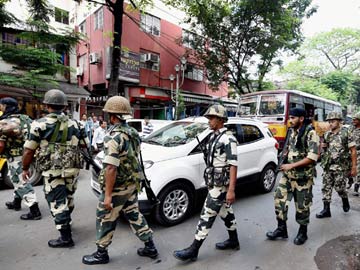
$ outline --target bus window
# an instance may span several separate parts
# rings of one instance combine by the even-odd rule
[[[320,108],[316,108],[318,109],[315,109],[315,113],[314,120],[317,121],[323,122],[324,120],[324,110]]]
[[[256,113],[257,101],[257,97],[251,97],[249,98],[242,98],[241,101],[240,111],[241,115],[255,115]]]
[[[272,95],[265,95],[261,96],[259,113],[261,114],[259,115],[284,115],[285,113],[285,103],[286,99],[285,98],[285,94],[276,94]]]

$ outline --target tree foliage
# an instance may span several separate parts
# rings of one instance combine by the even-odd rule
[[[167,4],[183,9],[187,15],[187,21],[191,26],[191,31],[198,34],[198,38],[193,40],[194,53],[199,62],[206,67],[206,73],[211,85],[215,88],[223,81],[227,82],[240,93],[253,91],[254,80],[259,89],[262,89],[265,75],[273,65],[282,63],[278,60],[279,52],[287,50],[294,51],[298,48],[303,39],[301,29],[302,19],[311,15],[316,10],[310,7],[312,0],[284,0],[278,1],[256,0],[166,0]]]

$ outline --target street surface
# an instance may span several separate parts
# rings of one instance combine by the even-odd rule
[[[4,203],[12,197],[12,190],[0,190],[0,270],[35,269],[66,270],[89,269],[132,269],[136,270],[157,269],[199,269],[276,270],[313,270],[318,269],[314,260],[318,248],[330,240],[342,236],[358,234],[360,230],[360,198],[350,195],[351,209],[349,213],[343,213],[341,201],[337,194],[333,192],[333,201],[331,205],[332,218],[320,220],[315,218],[315,213],[322,209],[321,192],[321,177],[317,178],[314,188],[314,202],[311,215],[311,221],[308,231],[309,240],[302,246],[293,245],[293,240],[297,233],[298,227],[294,219],[295,214],[293,201],[290,208],[288,226],[289,240],[270,241],[266,240],[265,233],[269,230],[273,230],[276,226],[273,202],[273,193],[265,194],[258,194],[247,187],[240,187],[234,207],[235,213],[238,223],[238,229],[241,251],[219,251],[214,248],[215,243],[227,239],[227,234],[221,220],[217,219],[209,236],[200,250],[198,260],[193,263],[184,263],[175,259],[172,255],[173,250],[187,247],[192,242],[199,211],[182,224],[168,228],[149,222],[155,233],[154,241],[161,255],[155,260],[139,257],[136,253],[137,248],[142,247],[142,243],[134,236],[126,222],[121,221],[115,233],[112,244],[109,248],[110,263],[106,265],[92,266],[83,265],[81,261],[83,255],[92,253],[96,250],[95,243],[95,211],[97,200],[90,188],[90,172],[84,170],[81,174],[75,199],[75,209],[73,215],[73,236],[75,243],[75,247],[68,249],[52,249],[47,246],[47,241],[58,236],[42,191],[42,186],[35,187],[38,196],[43,217],[40,221],[23,221],[19,219],[20,215],[29,211],[23,206],[22,211],[16,212],[5,209]],[[352,269],[342,267],[330,262],[336,269]],[[329,262],[337,255],[329,256]],[[318,168],[318,176],[322,172]]]

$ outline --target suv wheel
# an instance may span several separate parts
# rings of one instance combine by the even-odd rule
[[[180,223],[187,218],[193,208],[194,204],[194,192],[189,186],[184,183],[172,183],[167,186],[161,191],[159,196],[160,204],[156,206],[155,211],[155,217],[156,221],[163,225],[168,226],[176,225]]]
[[[266,193],[270,192],[273,188],[275,184],[277,175],[275,171],[275,167],[269,164],[265,166],[265,167],[261,173],[259,179],[258,185],[262,192]]]
[[[36,171],[34,166],[32,163],[29,168],[31,176],[28,182],[33,186],[34,186],[39,183],[42,178],[42,176],[40,172]],[[8,168],[7,164],[5,164],[2,171],[3,180],[6,187],[13,188],[13,185],[8,175]]]

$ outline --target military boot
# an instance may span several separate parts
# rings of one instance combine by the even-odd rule
[[[350,210],[350,206],[348,198],[342,198],[343,206],[343,208],[344,212],[348,212]]]
[[[30,208],[30,212],[26,214],[21,215],[20,218],[20,219],[25,220],[40,220],[42,218],[41,213],[38,206],[38,203],[34,203]]]
[[[359,196],[359,185],[357,182],[354,186],[354,194],[352,195],[356,196]]]
[[[150,258],[154,259],[158,256],[158,252],[156,248],[152,239],[151,239],[146,242],[145,241],[145,246],[144,248],[140,248],[137,250],[137,254],[140,256],[150,257]]]
[[[284,239],[289,237],[288,236],[286,221],[280,219],[276,219],[278,220],[278,226],[275,230],[271,232],[271,231],[266,233],[267,238],[270,240],[275,240],[280,237]]]
[[[324,202],[323,205],[324,203],[324,207],[322,211],[318,214],[316,214],[317,219],[318,218],[322,218],[331,217],[330,204],[330,202]]]
[[[16,211],[22,210],[21,209],[21,198],[17,197],[16,198],[15,196],[13,201],[9,201],[5,203],[5,204],[8,209],[12,209]]]
[[[195,239],[191,245],[189,247],[182,250],[174,251],[173,256],[177,259],[184,261],[188,260],[195,261],[197,260],[199,250],[204,240],[200,240],[200,241]]]
[[[307,225],[300,225],[300,227],[297,235],[295,239],[294,240],[294,244],[299,245],[301,245],[305,243],[308,238],[307,235]]]
[[[235,230],[233,231],[228,231],[229,235],[229,239],[224,241],[225,242],[216,243],[216,249],[224,250],[229,249],[239,250],[240,248],[240,246],[238,238],[237,231]]]
[[[109,262],[109,258],[107,249],[99,247],[98,246],[97,251],[90,255],[87,255],[83,256],[82,261],[85,264],[89,265],[102,264],[106,264]]]
[[[61,236],[57,239],[53,239],[48,241],[49,248],[50,247],[55,248],[59,248],[70,247],[74,246],[74,243],[72,239],[71,230],[70,226],[67,227],[63,229],[60,229],[60,232]]]

